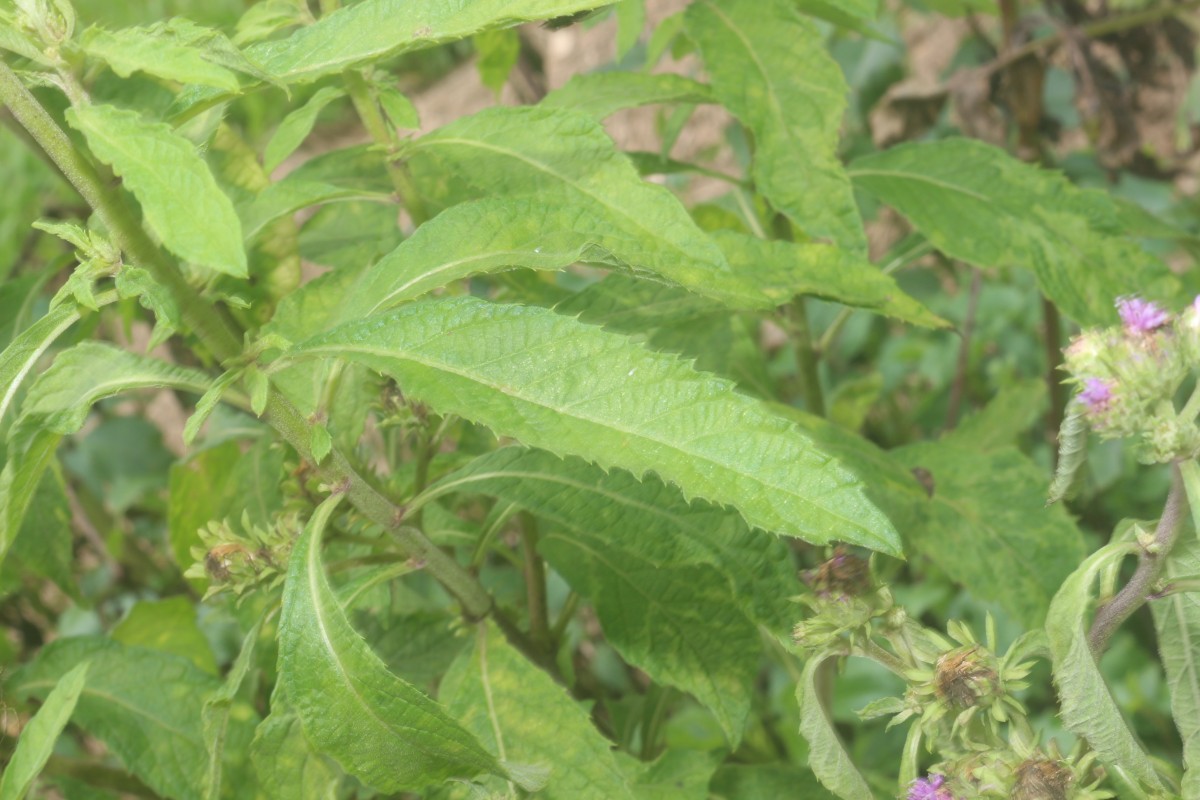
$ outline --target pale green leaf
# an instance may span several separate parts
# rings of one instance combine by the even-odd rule
[[[724,252],[730,265],[744,281],[752,284],[778,306],[798,295],[810,295],[870,310],[925,327],[949,327],[949,323],[931,312],[900,289],[895,280],[864,259],[832,245],[765,240],[732,231],[720,230],[709,235]]]
[[[934,489],[922,523],[905,531],[905,541],[981,599],[997,602],[1029,626],[1041,625],[1057,589],[1085,555],[1083,535],[1062,507],[1045,507],[1046,473],[1012,446],[983,450],[969,432],[939,442],[911,445],[892,452],[891,456],[906,468],[924,470]]]
[[[86,661],[76,666],[64,675],[46,697],[40,709],[23,729],[8,763],[0,777],[0,800],[23,800],[44,765],[52,753],[55,742],[74,711],[78,698],[84,687],[89,665]]]
[[[606,71],[576,75],[563,86],[549,93],[541,102],[542,106],[567,108],[584,113],[596,119],[603,119],[619,110],[652,104],[675,103],[714,103],[710,87],[684,76],[672,74],[649,74],[637,72]]]
[[[828,790],[843,800],[874,800],[874,795],[865,779],[851,760],[835,729],[829,710],[822,701],[824,681],[833,679],[834,656],[818,655],[808,660],[796,689],[796,696],[800,709],[800,731],[809,745],[809,768]]]
[[[660,565],[707,564],[715,567],[733,583],[729,601],[742,607],[749,616],[777,633],[785,633],[795,621],[795,605],[787,599],[799,590],[792,560],[783,540],[747,527],[738,514],[699,503],[689,504],[676,489],[648,474],[641,482],[623,470],[605,471],[578,458],[561,459],[547,452],[510,447],[488,453],[434,484],[408,506],[413,510],[447,493],[484,494],[515,503],[564,530],[602,539]]]
[[[120,77],[127,78],[136,71],[173,81],[211,86],[229,92],[237,92],[240,86],[237,77],[233,72],[206,59],[203,51],[163,36],[147,28],[128,28],[110,32],[101,28],[90,28],[81,36],[80,45],[86,54],[107,63]]]
[[[242,245],[241,225],[229,198],[221,192],[209,170],[190,142],[164,124],[147,122],[136,112],[105,105],[81,105],[67,111],[68,122],[83,133],[92,152],[118,174],[140,203],[149,226],[169,250],[186,261],[238,277],[247,276],[247,260]]]
[[[1045,412],[1048,403],[1045,380],[1028,378],[1015,380],[1005,385],[983,409],[968,416],[955,428],[954,437],[956,441],[963,442],[980,451],[994,450],[1019,444],[1022,435],[1035,425]]]
[[[336,796],[342,773],[331,762],[315,751],[305,735],[299,719],[293,712],[280,712],[277,691],[272,712],[258,727],[251,748],[251,755],[261,790],[271,800],[326,800]]]
[[[38,430],[18,441],[9,441],[5,456],[5,462],[0,474],[0,565],[4,561],[10,549],[19,538],[31,503],[54,457],[61,435],[47,430]]]
[[[324,75],[338,73],[350,67],[465,38],[485,30],[512,26],[525,22],[562,16],[602,5],[601,0],[476,0],[448,3],[415,3],[410,0],[365,0],[323,17],[316,24],[300,29],[285,40],[251,48],[250,55],[258,59],[268,71],[287,82],[312,81]]]
[[[521,43],[516,29],[492,29],[477,34],[472,38],[478,56],[476,65],[482,84],[498,95],[508,80],[509,75],[519,59]]]
[[[618,753],[627,774],[633,782],[633,790],[636,800],[709,800],[708,785],[719,762],[724,757],[721,752],[704,752],[679,748],[669,748],[653,762],[644,762],[622,753]]]
[[[936,142],[908,144],[856,160],[849,170],[855,184],[898,210],[943,253],[982,267],[1018,267],[1032,270],[1043,292],[1067,315],[1083,325],[1109,324],[1117,320],[1113,305],[1116,297],[1134,293],[1167,294],[1174,287],[1164,265],[1119,230],[1117,210],[1101,194],[1081,191],[1060,174],[1020,162],[995,147],[972,139],[957,138]]]
[[[6,11],[0,9],[0,50],[7,50],[44,67],[52,67],[54,62],[42,52],[43,48],[31,37],[20,28],[13,17]]]
[[[65,593],[80,600],[74,572],[75,560],[72,516],[62,475],[51,462],[29,500],[16,537],[0,558],[0,596],[22,588],[30,577],[41,577],[52,581]]]
[[[438,697],[448,710],[500,760],[551,767],[550,779],[537,796],[552,800],[634,800],[631,791],[618,766],[611,745],[591,723],[588,711],[573,700],[565,689],[514,649],[494,626],[479,624],[472,647],[458,658],[443,677]]]
[[[407,96],[389,84],[378,83],[374,86],[378,101],[388,120],[394,128],[402,130],[414,130],[420,127],[420,121],[418,112],[415,106]]]
[[[322,533],[340,498],[335,496],[318,507],[294,546],[285,587],[279,633],[279,674],[289,700],[303,723],[304,731],[319,751],[335,758],[350,774],[385,793],[420,788],[451,777],[469,778],[484,772],[506,776],[498,762],[439,706],[411,685],[392,674],[348,622],[325,576],[320,553]]]
[[[755,627],[732,600],[727,577],[709,564],[660,564],[604,538],[574,531],[567,535],[553,532],[543,535],[537,547],[557,572],[564,576],[574,589],[590,599],[609,643],[631,664],[645,671],[655,681],[689,692],[715,715],[732,747],[739,744],[750,709],[753,681],[757,672],[761,642]]]
[[[253,664],[258,641],[266,616],[258,619],[244,638],[241,649],[222,685],[205,700],[202,710],[202,726],[208,757],[208,765],[205,773],[204,794],[205,800],[217,800],[221,795],[221,787],[224,776],[223,762],[226,757],[226,743],[232,722],[239,722],[232,715],[234,702]]]
[[[85,688],[80,696],[72,719],[80,727],[103,742],[128,770],[159,794],[174,800],[199,800],[206,758],[200,726],[202,702],[207,693],[216,687],[217,680],[201,671],[186,659],[153,650],[127,646],[100,637],[84,636],[60,639],[43,648],[35,660],[14,672],[7,689],[16,697],[45,696],[65,674],[84,661],[91,661]]]
[[[155,317],[155,325],[147,343],[147,351],[152,350],[164,342],[175,332],[183,328],[182,312],[175,297],[145,269],[128,265],[123,265],[116,277],[115,284],[121,298],[137,298],[140,305],[153,313]]]
[[[197,609],[187,597],[178,596],[159,600],[143,600],[136,603],[125,617],[111,630],[110,635],[113,640],[127,645],[135,645],[178,655],[187,659],[208,674],[217,675],[217,667],[211,646],[197,624]]]
[[[580,113],[556,107],[495,107],[458,120],[416,141],[409,165],[417,182],[432,196],[448,185],[454,202],[486,195],[535,196],[541,204],[580,210],[569,225],[555,224],[590,240],[619,261],[698,291],[756,291],[737,278],[719,249],[696,226],[681,203],[666,188],[644,182],[597,121]]]
[[[1052,672],[1060,703],[1060,718],[1066,727],[1086,740],[1104,764],[1120,770],[1150,788],[1162,790],[1163,786],[1150,759],[1126,721],[1100,671],[1089,645],[1087,633],[1088,611],[1092,601],[1092,587],[1098,574],[1116,564],[1133,550],[1134,544],[1114,543],[1101,548],[1085,560],[1066,580],[1052,601],[1046,623],[1046,631],[1052,658]]]
[[[244,234],[247,240],[259,235],[273,222],[306,208],[322,204],[366,200],[382,203],[395,204],[392,196],[386,193],[341,186],[289,176],[281,181],[271,184],[256,195],[253,200],[238,207],[239,215],[242,221]]]
[[[305,104],[285,116],[266,145],[264,153],[264,168],[270,173],[299,147],[312,131],[318,115],[329,103],[345,95],[345,90],[340,87],[323,87],[313,94]]]
[[[892,525],[865,497],[859,481],[791,424],[767,412],[759,403],[734,392],[729,382],[697,371],[675,357],[648,351],[629,339],[535,307],[497,305],[470,297],[423,300],[337,329],[294,348],[289,358],[320,356],[345,358],[384,372],[399,381],[407,394],[439,410],[487,425],[498,433],[559,454],[578,455],[606,467],[620,466],[640,475],[651,470],[680,487],[685,495],[735,507],[752,525],[817,542],[840,540],[898,554],[900,545]]]
[[[830,56],[815,25],[798,14],[792,0],[700,0],[689,7],[685,15],[685,30],[701,51],[715,96],[755,134],[753,173],[758,191],[796,226],[811,237],[827,238],[850,252],[866,255],[866,238],[850,183],[836,153],[848,89],[837,62]]]
[[[1172,716],[1183,743],[1183,761],[1184,771],[1181,789],[1185,797],[1200,795],[1200,663],[1200,594],[1193,592],[1177,592],[1151,602],[1157,635],[1159,651],[1170,691]],[[1177,543],[1165,565],[1163,578],[1169,583],[1174,578],[1200,574],[1200,544],[1195,537],[1185,535],[1184,540]],[[1183,474],[1195,530],[1200,531],[1200,472],[1194,460],[1179,465]]]

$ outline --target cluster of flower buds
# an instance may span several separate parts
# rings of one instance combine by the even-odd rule
[[[871,575],[869,562],[838,546],[831,557],[816,568],[802,573],[801,578],[812,592],[797,598],[813,612],[793,627],[793,641],[802,650],[811,653],[827,649],[839,643],[852,644],[869,639],[878,625],[889,629],[903,624],[905,617],[903,610],[897,607],[887,587],[877,586]]]
[[[1129,297],[1117,301],[1121,325],[1109,328],[1088,330],[1075,338],[1065,352],[1065,368],[1070,374],[1068,381],[1079,387],[1072,410],[1104,438],[1138,437],[1141,459],[1147,463],[1163,463],[1200,454],[1200,430],[1195,423],[1196,409],[1189,405],[1180,413],[1172,400],[1200,362],[1200,297],[1177,316],[1143,298]]]
[[[1005,798],[1009,800],[1106,800],[1115,796],[1112,792],[1098,787],[1105,780],[1105,771],[1097,766],[1095,753],[1080,744],[1070,756],[1063,756],[1052,743],[1048,751],[1026,745],[992,751],[972,753],[940,763],[924,777],[913,781],[908,788],[907,800],[974,800],[986,798]]]
[[[253,525],[244,512],[240,525],[244,533],[237,532],[225,521],[215,521],[199,531],[202,546],[190,549],[194,562],[185,573],[185,577],[209,580],[210,586],[204,596],[204,601],[224,591],[231,591],[240,598],[253,588],[273,589],[281,585],[286,575],[288,559],[299,529],[297,518],[291,515],[277,519],[275,524],[266,529]]]

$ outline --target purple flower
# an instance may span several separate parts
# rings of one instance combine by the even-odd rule
[[[1123,324],[1127,331],[1131,333],[1149,333],[1167,324],[1170,320],[1170,314],[1154,303],[1137,297],[1118,298],[1116,305]]]
[[[1097,413],[1106,409],[1112,398],[1112,386],[1106,381],[1096,378],[1087,378],[1083,389],[1078,396],[1079,401],[1084,404],[1089,412]]]
[[[908,800],[954,800],[953,795],[948,788],[944,787],[945,778],[941,775],[931,775],[926,778],[916,780],[911,785],[907,796]]]

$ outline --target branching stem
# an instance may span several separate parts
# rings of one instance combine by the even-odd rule
[[[1142,549],[1137,568],[1128,583],[1109,601],[1097,611],[1088,634],[1089,645],[1094,656],[1099,658],[1115,630],[1150,598],[1180,531],[1182,518],[1188,507],[1187,495],[1179,463],[1172,464],[1172,484],[1151,544]]]

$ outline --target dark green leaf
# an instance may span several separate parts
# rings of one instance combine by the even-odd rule
[[[684,76],[672,74],[649,74],[640,72],[606,71],[576,75],[563,86],[549,93],[541,102],[542,106],[566,108],[581,112],[599,120],[623,109],[653,104],[672,103],[714,103],[710,87]]]
[[[210,645],[197,624],[196,608],[187,597],[178,596],[161,600],[143,600],[134,605],[124,619],[113,628],[110,635],[113,640],[128,645],[135,645],[177,655],[187,659],[205,672],[213,675],[217,674],[217,664]]]

